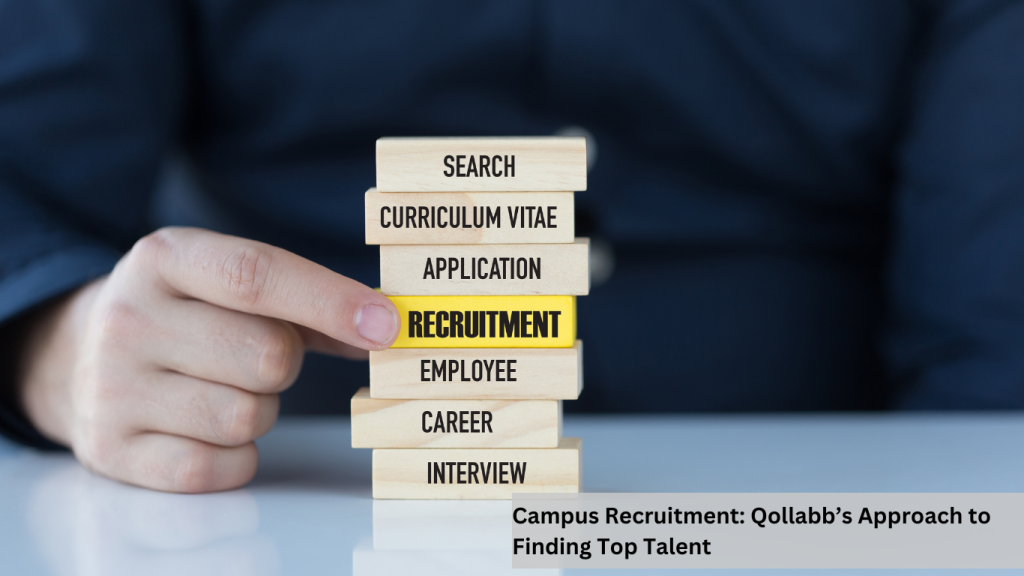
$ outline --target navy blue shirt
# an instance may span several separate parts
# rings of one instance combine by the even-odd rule
[[[586,191],[577,195],[578,234],[602,238],[614,248],[612,277],[579,301],[579,335],[586,342],[584,395],[568,409],[619,411],[793,410],[886,408],[1024,408],[1024,3],[1009,1],[914,2],[893,0],[707,1],[397,2],[186,0],[0,0],[0,331],[26,310],[106,272],[140,235],[164,224],[198,225],[279,245],[370,285],[378,283],[378,249],[363,245],[363,192],[374,183],[374,140],[387,135],[544,135],[571,125],[589,129],[600,152]],[[365,364],[310,356],[300,381],[282,397],[284,412],[345,411],[353,390],[369,381]],[[9,433],[21,424],[9,399],[2,418]]]

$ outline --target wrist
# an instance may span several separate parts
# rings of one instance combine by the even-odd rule
[[[20,331],[21,345],[15,364],[15,384],[14,397],[15,405],[41,434],[53,442],[67,446],[71,444],[70,430],[73,419],[70,389],[74,367],[81,345],[80,335],[83,331],[88,312],[102,283],[102,279],[81,287],[73,292],[45,304],[25,318]]]

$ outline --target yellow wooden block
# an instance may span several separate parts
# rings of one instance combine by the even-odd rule
[[[488,192],[549,190],[556,191],[584,191],[587,185],[586,156],[586,139],[582,137],[548,137],[390,137],[377,139],[376,150],[377,188],[383,192],[398,192],[471,191]]]
[[[572,243],[574,239],[574,195],[570,192],[500,193],[382,193],[371,187],[364,196],[365,242],[370,245],[404,244],[409,245],[460,244],[521,244]]]
[[[572,348],[492,348],[488,349],[458,348],[437,349],[397,348],[370,352],[370,397],[384,399],[496,399],[500,400],[531,399],[577,399],[583,387],[582,355],[583,349],[582,342],[578,339]]]
[[[576,315],[575,296],[389,296],[398,309],[402,325],[399,336],[392,347],[399,348],[526,348],[571,347],[576,339]]]
[[[353,448],[557,448],[561,436],[562,410],[560,400],[401,400],[371,399],[368,387],[359,390],[351,401],[351,435]]]
[[[586,295],[589,291],[589,238],[576,238],[573,244],[453,245],[392,245],[380,247],[381,292],[388,295]]]
[[[375,449],[372,455],[373,498],[388,499],[511,499],[513,493],[578,493],[581,485],[581,440],[577,438],[561,438],[558,448],[540,449]]]

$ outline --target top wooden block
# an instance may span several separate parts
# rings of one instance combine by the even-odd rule
[[[381,192],[519,192],[542,191],[585,191],[587,184],[586,159],[586,139],[582,137],[459,137],[420,138],[406,137],[402,138],[381,138],[377,140],[376,155],[377,190]]]

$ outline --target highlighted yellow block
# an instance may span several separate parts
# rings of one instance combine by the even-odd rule
[[[576,340],[576,307],[575,296],[389,296],[399,310],[402,328],[393,348],[570,348]]]

